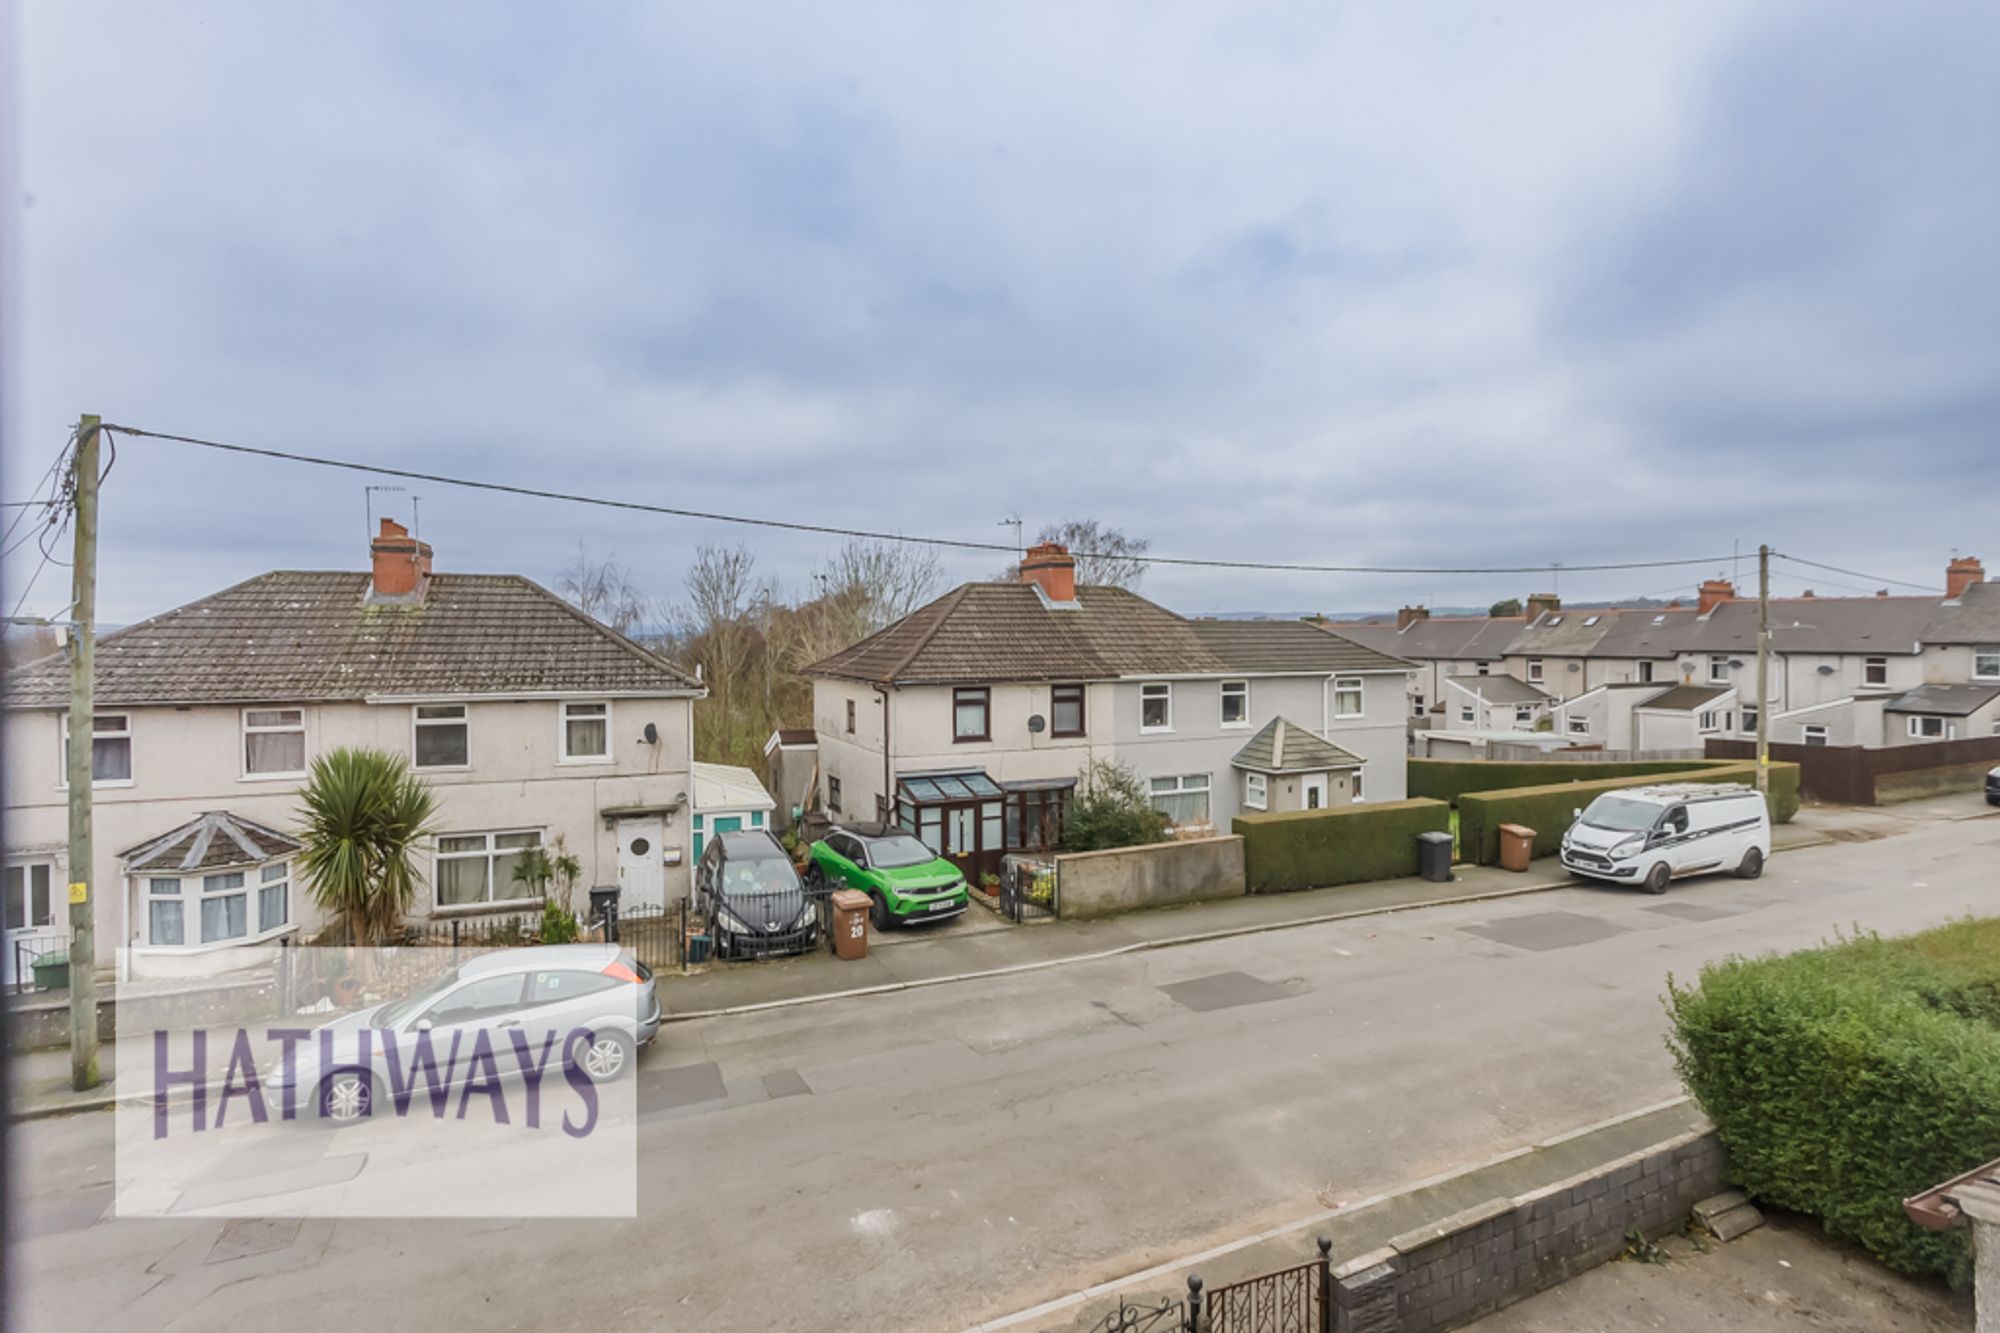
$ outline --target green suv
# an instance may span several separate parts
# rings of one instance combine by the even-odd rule
[[[820,840],[811,845],[805,879],[809,890],[846,887],[867,893],[872,900],[871,918],[878,931],[898,923],[949,918],[964,912],[969,900],[966,883],[959,869],[903,829],[878,823],[856,823],[835,826]]]

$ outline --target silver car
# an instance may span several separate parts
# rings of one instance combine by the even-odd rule
[[[483,1036],[498,1052],[520,1043],[530,1050],[555,1050],[595,1082],[610,1082],[632,1071],[638,1049],[656,1038],[662,1014],[651,970],[614,944],[575,944],[507,949],[470,959],[407,996],[345,1015],[312,1031],[296,1048],[290,1069],[276,1063],[262,1076],[266,1102],[274,1113],[288,1106],[292,1117],[339,1125],[365,1122],[390,1090],[384,1051],[394,1050],[407,1070],[409,1054],[423,1037],[438,1054]]]

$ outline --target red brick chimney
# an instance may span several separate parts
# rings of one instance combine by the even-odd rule
[[[1060,543],[1044,542],[1028,548],[1020,563],[1020,574],[1023,582],[1037,585],[1049,602],[1064,605],[1073,604],[1076,599],[1074,559]]]
[[[1946,574],[1946,596],[1950,599],[1957,599],[1970,586],[1984,581],[1984,568],[1979,558],[1967,556],[1954,559],[1948,564]]]
[[[1561,607],[1559,596],[1553,593],[1536,593],[1530,595],[1526,604],[1526,616],[1531,622],[1541,614],[1559,611]]]
[[[1721,603],[1736,600],[1736,591],[1732,582],[1725,579],[1715,578],[1703,581],[1698,588],[1698,614],[1706,615]]]
[[[1405,606],[1400,609],[1397,616],[1397,629],[1401,630],[1416,622],[1428,620],[1430,614],[1427,608],[1422,606]]]
[[[407,529],[386,516],[380,520],[380,531],[371,543],[372,573],[370,597],[377,600],[420,600],[426,591],[432,570],[432,550],[430,546],[411,537]]]

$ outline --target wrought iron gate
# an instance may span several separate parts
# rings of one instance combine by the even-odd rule
[[[1318,1256],[1309,1262],[1206,1291],[1199,1276],[1188,1276],[1186,1299],[1164,1298],[1153,1304],[1131,1304],[1121,1298],[1119,1306],[1092,1326],[1090,1333],[1333,1333],[1331,1240],[1323,1236],[1317,1240]]]

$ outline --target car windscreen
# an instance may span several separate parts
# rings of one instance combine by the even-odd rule
[[[793,892],[797,893],[800,888],[798,876],[790,860],[779,853],[768,857],[760,856],[746,858],[733,855],[725,861],[717,884],[723,894],[730,897]]]
[[[430,1002],[460,980],[458,969],[453,968],[414,993],[384,1005],[375,1015],[371,1025],[378,1029],[393,1027],[424,1008]]]
[[[937,855],[917,838],[907,835],[894,835],[867,841],[866,845],[872,866],[881,869],[896,869],[922,865],[937,859]]]
[[[1652,828],[1659,816],[1661,808],[1658,804],[1606,793],[1600,796],[1587,807],[1581,817],[1583,822],[1594,827],[1615,831],[1636,832]]]

